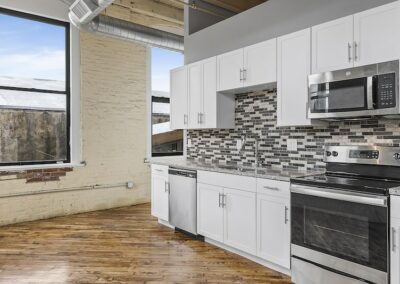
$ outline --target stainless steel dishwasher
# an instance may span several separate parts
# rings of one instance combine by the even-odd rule
[[[175,228],[191,234],[197,236],[197,172],[189,170],[174,168],[169,168],[169,193],[170,191],[169,200],[169,219],[171,225],[175,226]]]

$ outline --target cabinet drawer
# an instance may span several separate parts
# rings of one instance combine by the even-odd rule
[[[266,179],[257,178],[257,192],[260,193],[278,197],[289,198],[290,198],[290,184],[289,182]]]
[[[151,170],[152,174],[155,174],[164,176],[168,176],[168,171],[169,167],[164,165],[160,165],[152,164],[151,166]]]
[[[252,192],[256,192],[256,178],[252,177],[221,173],[205,171],[198,171],[198,175],[197,178],[198,182],[211,185],[227,188],[237,189]]]
[[[392,218],[400,218],[400,196],[392,195],[390,197],[391,215]]]

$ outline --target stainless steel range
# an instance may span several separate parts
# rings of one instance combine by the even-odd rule
[[[400,187],[400,148],[386,147],[354,146],[326,147],[325,159],[327,166],[327,174],[291,179],[291,186],[292,242],[291,249],[292,259],[292,281],[297,284],[318,284],[389,283],[389,245],[390,239],[389,232],[389,189]]]

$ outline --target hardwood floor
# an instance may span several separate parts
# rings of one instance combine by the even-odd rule
[[[143,283],[291,283],[287,277],[240,257],[203,242],[193,240],[182,234],[159,225],[156,220],[150,216],[150,206],[146,204],[137,206],[108,210],[0,227],[0,283]]]

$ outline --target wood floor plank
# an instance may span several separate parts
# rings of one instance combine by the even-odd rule
[[[146,204],[136,206],[100,211],[0,227],[0,283],[143,283],[256,283],[287,284],[291,283],[288,277],[238,256],[203,242],[195,240],[158,224],[155,218],[150,216],[150,206]]]

